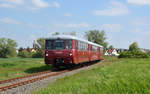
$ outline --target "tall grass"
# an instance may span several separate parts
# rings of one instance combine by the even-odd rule
[[[57,80],[54,84],[50,85],[46,88],[40,90],[36,92],[33,93],[38,94],[150,94],[150,59],[118,59],[120,60],[114,59],[109,59],[104,62],[99,64],[100,65],[91,70],[82,71],[72,76],[69,76],[62,79]]]
[[[43,71],[52,69],[51,68],[51,66],[46,66],[44,63],[44,59],[42,58],[0,58],[0,80],[6,80],[6,79],[18,77],[26,75],[33,73]]]

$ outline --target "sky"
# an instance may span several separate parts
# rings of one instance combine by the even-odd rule
[[[116,48],[128,48],[130,44],[134,42],[138,42],[140,48],[150,49],[150,0],[0,0],[0,38],[4,37],[6,38],[10,38],[18,42],[18,47],[28,47],[26,46],[32,47],[32,42],[38,38],[42,37],[46,38],[51,36],[55,32],[64,33],[62,32],[68,33],[73,31],[76,32],[77,36],[84,38],[85,31],[94,30],[104,30],[106,33],[108,43]]]

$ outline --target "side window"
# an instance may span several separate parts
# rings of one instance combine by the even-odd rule
[[[81,50],[81,43],[82,42],[78,41],[78,50]]]
[[[72,40],[66,40],[66,49],[72,49]]]
[[[100,51],[100,53],[103,53],[103,48],[101,46]]]
[[[80,41],[78,41],[78,47],[77,45],[78,49],[78,50],[87,51],[88,51],[88,44],[84,42]]]
[[[99,47],[93,46],[92,47],[92,51],[97,52],[98,48]]]
[[[78,42],[79,41],[75,40],[75,49],[79,48],[78,47]]]

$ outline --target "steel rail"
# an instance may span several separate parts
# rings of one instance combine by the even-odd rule
[[[36,81],[44,79],[49,77],[58,75],[69,71],[70,70],[62,70],[64,71],[57,72],[53,72],[45,76],[38,77],[28,80],[27,80],[13,84],[1,87],[0,86],[0,91],[5,91],[9,89],[15,88],[19,86],[22,86],[27,84],[32,83]]]
[[[70,70],[66,69],[66,70],[55,72],[57,71],[51,72],[53,71],[47,71],[36,73],[22,77],[15,78],[2,81],[0,81],[0,84],[5,83],[12,82],[13,81],[22,79],[30,77],[38,76],[40,77],[37,77],[27,80],[19,82],[17,82],[13,84],[8,85],[0,87],[0,91],[5,91],[9,89],[15,88],[21,86],[26,85],[30,83],[36,82],[36,81],[44,79],[50,77],[54,76],[67,72],[82,68],[95,64],[95,63],[91,64],[88,64],[84,66],[83,64],[83,66],[79,66],[75,67]],[[42,74],[46,74],[47,73],[49,74],[42,76]]]
[[[41,72],[35,73],[21,77],[14,78],[6,80],[2,80],[1,79],[0,84],[8,83],[14,81],[23,79],[36,76],[43,74],[45,74],[53,71],[43,71],[45,72]]]

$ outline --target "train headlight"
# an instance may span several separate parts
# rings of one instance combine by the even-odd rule
[[[72,56],[72,53],[70,53],[70,56]]]
[[[48,54],[45,55],[48,56]]]

